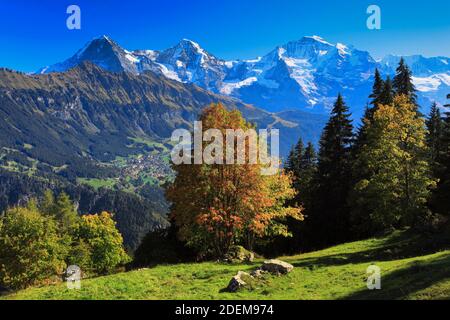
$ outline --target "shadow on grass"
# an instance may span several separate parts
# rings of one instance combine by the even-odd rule
[[[446,279],[450,279],[450,254],[430,260],[420,261],[414,261],[409,263],[407,267],[390,273],[386,275],[381,275],[381,290],[370,290],[366,289],[355,292],[343,298],[349,300],[370,300],[368,299],[381,300],[406,299],[412,294],[429,287]],[[439,298],[446,299],[450,299],[450,286],[447,292],[439,295]],[[426,294],[431,294],[431,298],[434,298],[432,291]]]
[[[307,258],[291,263],[296,267],[300,267],[313,268],[325,266],[342,265],[350,263],[359,263],[381,261],[387,261],[403,259],[435,253],[437,251],[450,248],[450,235],[445,233],[429,236],[415,234],[412,230],[404,232],[395,233],[375,247],[367,250],[345,254],[334,254],[326,256]]]

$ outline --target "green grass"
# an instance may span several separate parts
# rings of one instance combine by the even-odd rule
[[[251,264],[227,264],[211,262],[160,266],[92,279],[83,280],[81,290],[70,290],[63,284],[39,288],[32,288],[9,295],[5,299],[259,299],[386,299],[450,299],[450,250],[443,250],[450,243],[448,234],[440,237],[426,238],[403,232],[398,232],[387,237],[344,244],[320,251],[280,258],[294,265],[294,270],[286,276],[266,276],[252,284],[252,288],[241,290],[236,293],[223,292],[231,277],[240,270],[249,271],[261,264],[261,259]],[[369,291],[366,286],[366,268],[373,263],[381,268],[381,290]]]
[[[85,184],[91,186],[96,189],[102,188],[103,187],[108,188],[112,188],[117,184],[117,180],[113,178],[98,179],[94,178],[77,178],[77,182],[81,184]]]

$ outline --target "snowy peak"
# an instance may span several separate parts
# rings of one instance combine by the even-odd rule
[[[331,56],[337,54],[343,57],[352,54],[352,49],[341,43],[333,44],[326,41],[322,38],[318,36],[306,36],[298,40],[289,42],[281,47],[284,51],[283,53],[288,56],[293,58],[316,59],[322,56]]]
[[[427,76],[438,73],[444,73],[450,71],[450,58],[446,57],[430,57],[428,58],[421,55],[412,55],[403,57],[406,63],[410,68],[414,75],[419,76]],[[386,73],[390,73],[394,72],[402,56],[392,55],[386,55],[380,62],[382,68]]]
[[[181,64],[193,66],[204,66],[209,67],[208,63],[219,65],[223,65],[223,61],[220,60],[215,57],[202,48],[199,44],[191,40],[187,39],[182,39],[177,45],[164,51],[159,55],[157,60],[161,63],[168,63],[177,65],[181,67]]]
[[[178,44],[173,47],[161,52],[155,60],[162,68],[166,69],[165,73],[169,73],[174,80],[173,76],[175,73],[179,81],[184,82],[188,82],[196,84],[209,90],[217,92],[217,82],[225,77],[225,73],[226,65],[225,61],[219,59],[206,51],[197,43],[191,40],[183,39]]]
[[[184,38],[171,48],[162,51],[150,50],[137,50],[130,52],[121,47],[107,36],[102,36],[92,40],[68,60],[40,70],[39,73],[58,72],[67,70],[85,61],[89,61],[109,71],[116,72],[126,71],[136,74],[151,71],[167,78],[185,83],[192,83],[211,91],[238,98],[245,102],[273,111],[292,109],[304,109],[316,112],[327,112],[339,92],[343,94],[348,104],[358,109],[353,111],[356,116],[362,111],[371,89],[374,71],[377,67],[384,76],[394,74],[401,57],[390,55],[376,62],[367,51],[363,51],[342,43],[331,43],[318,36],[306,36],[277,47],[265,55],[256,59],[227,61],[218,58],[205,50],[198,43]],[[414,75],[413,80],[419,92],[419,98],[427,98],[421,102],[425,105],[431,100],[443,101],[450,86],[450,59],[446,57],[427,58],[420,55],[404,57]]]
[[[39,70],[38,73],[60,72],[65,71],[87,61],[91,62],[109,71],[116,72],[124,71],[133,72],[137,71],[136,63],[139,61],[133,54],[125,50],[107,36],[103,35],[103,36],[96,38],[89,42],[72,57],[65,61]]]

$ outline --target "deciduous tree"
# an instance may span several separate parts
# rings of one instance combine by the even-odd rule
[[[261,174],[262,163],[252,164],[247,161],[243,164],[226,164],[227,151],[222,153],[223,164],[183,164],[175,166],[176,178],[174,182],[167,190],[167,198],[172,203],[170,215],[179,229],[179,237],[204,254],[210,253],[222,258],[233,244],[243,243],[248,249],[252,248],[255,238],[276,234],[288,234],[282,220],[289,216],[302,219],[300,209],[285,206],[285,202],[296,195],[291,185],[291,177],[281,173],[271,176],[266,176]],[[238,110],[229,111],[221,104],[213,104],[204,110],[201,119],[204,131],[212,128],[220,130],[223,139],[222,146],[226,145],[227,133],[226,129],[240,129],[245,131],[254,127],[244,119]],[[248,142],[245,147],[245,158],[249,158]]]

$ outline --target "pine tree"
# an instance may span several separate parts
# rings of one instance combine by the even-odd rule
[[[299,164],[297,172],[291,171],[293,175],[293,186],[298,194],[289,202],[293,206],[301,206],[303,209],[302,213],[308,217],[313,214],[313,207],[316,185],[317,163],[317,155],[313,144],[309,141],[307,146],[303,148],[301,155],[296,154]],[[307,250],[311,248],[310,238],[315,237],[309,217],[304,221],[299,221],[295,219],[288,219],[287,222],[288,229],[292,231],[292,238],[288,238],[278,239],[273,245],[273,250],[277,250],[278,254],[292,254],[303,250]]]
[[[372,89],[372,93],[368,96],[371,98],[370,105],[373,106],[366,105],[365,112],[362,119],[362,123],[357,132],[353,153],[357,153],[361,146],[365,144],[366,140],[366,135],[367,127],[372,119],[373,117],[373,113],[376,111],[378,104],[385,102],[383,100],[390,100],[392,95],[391,92],[391,82],[388,76],[387,82],[387,86],[385,87],[385,83],[380,74],[378,70],[379,69],[375,69],[374,82]],[[383,94],[387,97],[383,99]],[[384,89],[387,88],[385,93]]]
[[[379,103],[382,104],[386,105],[394,103],[393,102],[394,96],[394,92],[392,82],[389,76],[388,75],[386,79],[384,82],[383,89],[379,97]]]
[[[310,192],[317,168],[317,156],[313,144],[309,141],[306,147],[304,146],[301,138],[300,138],[295,148],[291,152],[292,158],[291,156],[286,170],[293,175],[293,185],[297,192],[296,197],[292,199],[292,204],[301,203],[304,208],[310,207],[310,204],[312,196]]]
[[[55,217],[56,216],[55,209],[55,198],[53,192],[49,189],[47,189],[44,193],[44,195],[39,207],[40,210],[44,215],[49,216]]]
[[[304,170],[310,170],[316,167],[317,161],[317,155],[314,146],[311,142],[308,142],[304,152],[304,155],[301,162],[301,168]]]
[[[301,138],[300,137],[297,143],[290,152],[286,166],[286,168],[290,173],[291,171],[294,175],[298,175],[300,171],[300,166],[301,166],[300,162],[304,152],[304,146],[303,142]]]
[[[427,141],[429,149],[430,155],[430,160],[434,167],[438,160],[438,158],[441,153],[441,145],[442,137],[443,123],[440,111],[435,101],[431,106],[431,110],[428,118],[426,122],[427,127],[428,131],[427,136]]]
[[[56,219],[60,225],[62,230],[67,231],[74,227],[77,222],[78,222],[80,217],[78,215],[74,205],[66,193],[63,192],[59,194],[56,200],[53,210]]]
[[[443,107],[446,107],[448,111],[445,114],[440,145],[441,152],[438,158],[438,162],[440,171],[438,174],[439,181],[438,186],[436,193],[435,201],[438,213],[450,215],[450,147],[450,104],[447,104]],[[448,94],[446,99],[450,99],[450,94]]]
[[[349,179],[351,164],[351,154],[352,144],[354,139],[352,122],[348,108],[345,104],[341,95],[339,94],[335,103],[329,120],[324,129],[320,142],[317,179],[318,184],[313,216],[315,233],[320,239],[318,245],[330,244],[347,240],[349,227],[348,210],[346,202],[350,188]]]
[[[375,108],[380,102],[380,96],[383,91],[384,87],[384,82],[378,70],[379,69],[375,69],[374,82],[371,95],[368,97],[371,98],[370,104]]]
[[[394,90],[397,95],[404,95],[408,97],[413,104],[416,104],[417,95],[415,94],[416,90],[414,85],[412,81],[412,74],[409,68],[402,57],[396,70],[396,74],[393,81],[393,86]]]

